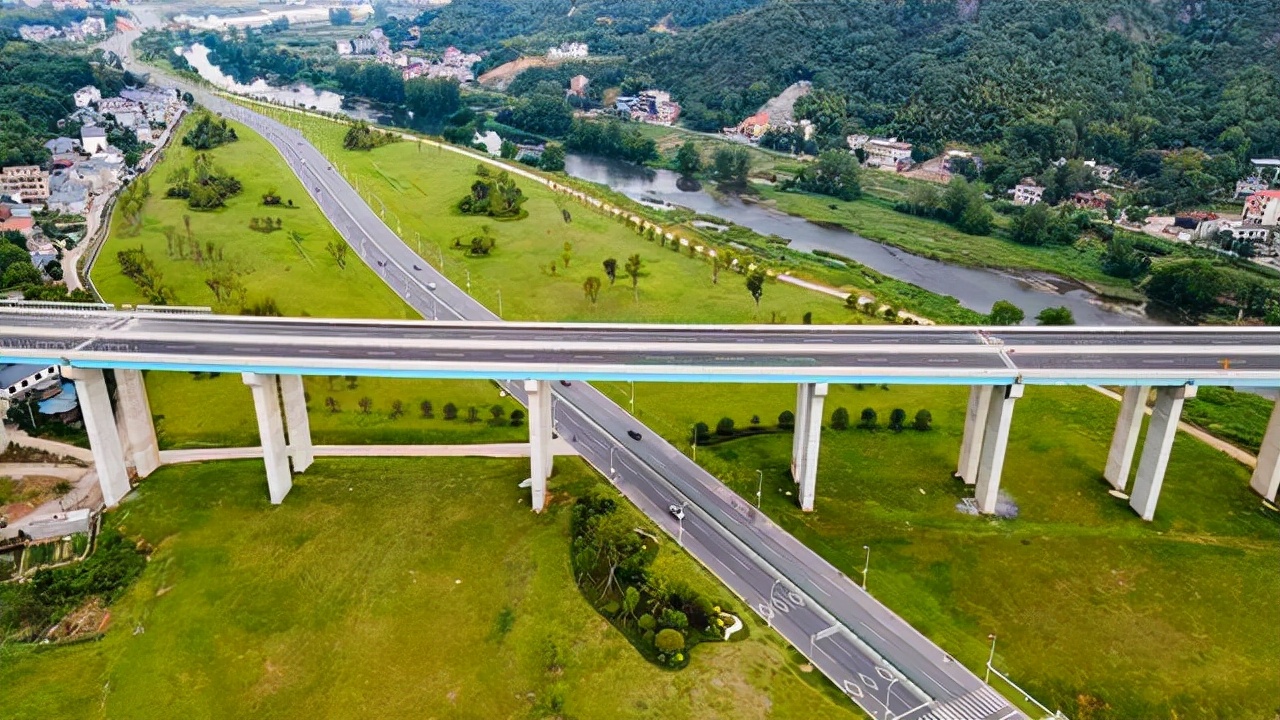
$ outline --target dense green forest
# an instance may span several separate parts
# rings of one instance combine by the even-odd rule
[[[1216,151],[1274,155],[1280,153],[1280,57],[1275,46],[1280,20],[1272,0],[1120,0],[1105,3],[1075,0],[830,0],[817,2],[778,0],[671,39],[641,61],[648,71],[682,99],[688,124],[711,131],[755,111],[761,100],[802,79],[843,96],[851,126],[902,136],[931,150],[948,140],[979,144],[997,142],[1012,159],[1033,158],[1041,163],[1060,156],[1086,156],[1128,167],[1151,161],[1142,151],[1194,146]]]
[[[91,64],[85,54],[49,45],[15,41],[0,35],[0,166],[43,163],[50,154],[41,145],[58,132],[57,122],[75,109],[72,96],[75,90],[87,85],[97,85],[105,95],[117,93],[123,86],[123,75],[119,70],[103,64]]]

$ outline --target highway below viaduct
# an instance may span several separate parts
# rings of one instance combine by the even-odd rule
[[[1146,398],[1153,387],[1157,401],[1138,463],[1131,504],[1142,519],[1153,516],[1183,400],[1200,385],[1280,386],[1280,331],[1194,328],[1142,329],[903,328],[738,326],[625,326],[504,323],[411,250],[298,131],[196,87],[184,87],[210,108],[246,124],[272,142],[361,259],[430,322],[252,318],[90,308],[0,307],[0,361],[58,364],[77,385],[107,504],[114,505],[129,490],[128,465],[144,478],[160,464],[141,370],[241,372],[254,397],[272,502],[283,502],[295,473],[306,471],[313,455],[301,380],[305,374],[494,379],[529,407],[531,503],[541,510],[552,468],[549,443],[554,431],[767,621],[866,712],[878,720],[1021,720],[1026,714],[683,454],[588,384],[592,380],[788,383],[798,388],[793,466],[801,507],[812,510],[826,385],[833,382],[963,384],[971,391],[956,475],[973,487],[980,511],[993,512],[1014,405],[1027,384],[1108,384],[1127,388],[1107,464],[1106,478],[1119,490],[1128,487]],[[1280,422],[1273,416],[1253,480],[1255,491],[1276,498]],[[103,372],[114,371],[118,390],[113,411]],[[666,512],[673,503],[688,508],[682,523]]]

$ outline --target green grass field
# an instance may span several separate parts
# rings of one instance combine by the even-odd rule
[[[440,459],[320,460],[296,482],[287,504],[268,505],[260,463],[246,461],[162,468],[110,519],[156,548],[143,576],[112,610],[112,627],[102,641],[61,648],[11,644],[0,648],[0,718],[543,718],[856,718],[859,714],[817,673],[808,672],[781,639],[749,616],[750,638],[739,642],[698,646],[688,669],[673,673],[648,664],[579,594],[569,568],[568,526],[571,497],[599,481],[580,461],[558,460],[551,511],[535,516],[517,484],[526,472],[521,461]],[[664,562],[676,563],[685,577],[717,597],[726,591],[664,538]]]
[[[1273,717],[1277,703],[1268,688],[1280,655],[1270,630],[1280,624],[1279,515],[1266,510],[1248,487],[1249,471],[1184,434],[1176,444],[1154,523],[1141,523],[1123,500],[1112,498],[1100,476],[1118,404],[1095,392],[1032,387],[1016,409],[1002,487],[1020,508],[1018,520],[995,520],[960,514],[955,505],[971,493],[953,478],[967,393],[964,388],[928,387],[832,386],[824,415],[844,406],[856,420],[863,407],[874,407],[883,426],[893,408],[932,411],[934,431],[824,431],[815,513],[801,513],[789,473],[790,433],[740,439],[698,449],[698,461],[743,496],[755,500],[758,468],[764,472],[764,510],[852,578],[861,578],[865,544],[872,547],[869,590],[971,668],[985,664],[988,633],[998,634],[997,666],[1041,699],[1075,717],[1114,718]],[[638,418],[689,452],[689,426],[730,416],[741,429],[757,414],[765,426],[794,405],[794,390],[786,386],[641,385],[635,389]],[[1079,706],[1081,695],[1101,699],[1111,710],[1087,716]],[[601,387],[625,407],[630,398],[630,385],[614,382]]]
[[[147,297],[121,271],[116,252],[143,246],[182,304],[214,306],[220,312],[238,312],[238,307],[218,302],[205,282],[214,267],[170,254],[163,227],[185,229],[184,215],[189,218],[194,237],[223,249],[224,262],[249,271],[243,277],[249,301],[274,298],[285,316],[415,318],[419,316],[353,255],[344,269],[324,249],[329,242],[343,242],[270,143],[243,126],[233,123],[240,140],[209,151],[216,164],[243,182],[244,189],[221,209],[207,213],[189,210],[183,200],[164,198],[168,175],[176,168],[190,164],[193,151],[175,142],[151,173],[151,195],[143,209],[143,226],[134,234],[117,209],[110,235],[91,276],[106,301],[118,303],[142,303]],[[491,419],[488,408],[499,403],[507,414],[520,407],[487,382],[361,378],[354,390],[340,379],[310,378],[306,380],[314,441],[325,444],[509,442],[527,437],[525,428],[443,420],[443,405],[453,402],[465,419],[468,406],[478,407],[482,421]],[[236,375],[194,377],[178,373],[147,373],[148,389],[162,447],[256,446],[259,442],[249,390]],[[248,229],[250,217],[269,215],[283,218],[283,230],[264,234]],[[293,204],[293,209],[263,207],[259,198],[272,187]],[[419,405],[424,399],[433,402],[435,419],[423,419]],[[358,401],[367,396],[375,403],[369,414],[361,412]],[[405,414],[391,418],[391,402],[400,400]],[[340,412],[326,410],[327,397],[334,397]],[[298,244],[287,233],[296,231],[305,238]],[[178,134],[194,123],[189,117]]]
[[[988,632],[1001,636],[997,665],[1041,697],[1072,712],[1083,697],[1098,697],[1111,708],[1093,717],[1213,717],[1229,697],[1232,717],[1271,717],[1261,680],[1280,657],[1265,630],[1276,625],[1276,517],[1263,512],[1242,467],[1183,436],[1178,442],[1155,524],[1140,523],[1124,503],[1107,495],[1099,475],[1118,404],[1088,390],[1034,388],[1016,412],[1004,485],[1023,513],[1017,521],[992,521],[959,514],[953,507],[965,493],[952,479],[965,392],[954,388],[836,388],[827,402],[827,414],[842,404],[856,417],[863,406],[875,407],[884,423],[893,407],[933,412],[936,429],[930,433],[825,433],[817,513],[799,514],[786,476],[790,436],[778,434],[701,449],[698,458],[745,497],[754,497],[756,468],[766,471],[765,510],[854,578],[861,570],[862,544],[873,545],[871,590],[971,667],[981,667]],[[530,218],[509,224],[462,217],[450,209],[472,180],[473,164],[462,156],[405,143],[367,153],[336,151],[340,130],[322,121],[304,121],[306,129],[377,206],[386,203],[388,220],[434,264],[443,252],[447,271],[461,284],[470,269],[473,293],[494,310],[501,288],[504,318],[722,322],[751,320],[755,314],[740,277],[725,273],[714,287],[706,263],[663,250],[575,204],[567,204],[574,222],[564,225],[554,196],[526,180]],[[636,390],[639,419],[671,439],[684,441],[691,423],[731,416],[742,428],[754,413],[767,425],[794,403],[794,389],[779,387],[643,385]],[[581,281],[608,255],[622,260],[633,251],[653,260],[656,273],[640,278],[641,301],[635,304],[624,277],[593,306],[582,296]],[[812,309],[817,322],[840,321],[840,304],[774,284],[767,285],[762,310],[797,315]],[[500,242],[489,258],[470,259],[445,248],[485,224]],[[545,269],[566,238],[575,244],[570,267],[553,277]],[[625,385],[603,385],[618,400],[627,397]],[[313,424],[321,435],[313,383]]]
[[[1280,553],[1274,542],[1280,522],[1248,488],[1248,470],[1185,436],[1178,440],[1155,523],[1141,523],[1123,501],[1110,497],[1100,475],[1118,404],[1090,390],[1034,388],[1018,406],[1005,475],[1005,488],[1022,509],[1017,521],[996,521],[959,514],[954,507],[967,493],[950,477],[955,465],[965,399],[964,389],[932,387],[833,388],[826,414],[843,404],[855,418],[864,406],[875,407],[883,424],[894,407],[931,410],[937,429],[929,433],[826,432],[815,514],[801,515],[788,491],[789,434],[735,441],[699,452],[699,459],[745,497],[754,498],[757,467],[766,471],[768,512],[852,577],[861,571],[862,544],[874,545],[872,591],[971,667],[982,667],[988,633],[1001,636],[997,665],[1047,701],[1079,716],[1093,697],[1110,708],[1092,711],[1095,718],[1215,717],[1227,697],[1234,716],[1270,719],[1275,710],[1265,689],[1265,669],[1280,662],[1280,650],[1263,641],[1280,616],[1273,601],[1280,587],[1274,572]],[[794,404],[794,389],[780,386],[644,385],[637,389],[637,414],[644,423],[686,447],[690,425],[730,416],[743,428],[755,413],[767,425]],[[303,120],[301,124],[364,189],[388,205],[399,202],[394,186],[444,189],[435,212],[448,214],[449,197],[464,190],[469,174],[446,152],[429,164],[413,162],[414,153],[402,152],[400,163],[380,159],[376,150],[367,157],[336,150],[337,130],[322,121]],[[644,296],[641,304],[682,304],[674,319],[697,322],[730,321],[714,303],[721,289],[702,283],[657,287]],[[559,294],[556,278],[529,275],[522,298],[507,317],[576,319],[584,301]],[[529,266],[525,256],[499,254],[469,263],[473,287],[485,280],[510,277]],[[602,304],[591,320],[644,320],[630,303]],[[625,408],[628,385],[602,384]],[[557,246],[549,242],[540,250],[550,257]],[[651,247],[625,235],[620,241]],[[476,293],[492,309],[497,303]]]

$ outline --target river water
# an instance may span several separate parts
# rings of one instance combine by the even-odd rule
[[[955,297],[963,306],[986,314],[997,300],[1008,300],[1024,310],[1029,324],[1042,309],[1066,305],[1071,309],[1078,325],[1130,325],[1155,323],[1136,305],[1107,303],[1079,284],[1047,274],[1031,273],[1020,276],[993,270],[961,267],[915,255],[842,229],[827,227],[756,204],[744,202],[734,196],[716,197],[702,190],[683,190],[677,183],[679,176],[672,171],[643,167],[631,163],[592,156],[568,154],[565,172],[576,177],[605,185],[635,200],[652,204],[672,204],[719,217],[759,233],[789,239],[789,248],[800,251],[823,250],[847,257],[884,274],[940,294]]]
[[[380,119],[367,104],[357,103],[355,107],[343,107],[344,96],[327,90],[318,90],[304,83],[281,87],[269,85],[264,79],[258,78],[249,84],[238,83],[209,60],[210,50],[199,42],[189,47],[175,49],[201,77],[217,86],[232,92],[259,99],[334,113],[343,113],[354,118],[374,122]]]

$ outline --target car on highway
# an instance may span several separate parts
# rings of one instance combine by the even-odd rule
[[[436,290],[437,286],[435,282],[427,282],[426,285],[427,289],[432,291]]]
[[[414,263],[413,268],[416,271],[422,271],[422,267]]]
[[[564,387],[571,387],[571,382],[564,380],[562,380],[558,382]]]
[[[669,506],[669,512],[678,520],[682,521],[684,518],[684,513],[683,506],[674,504]]]
[[[638,431],[632,430],[628,430],[627,433],[630,438],[634,440],[639,441],[642,439],[642,435]]]

